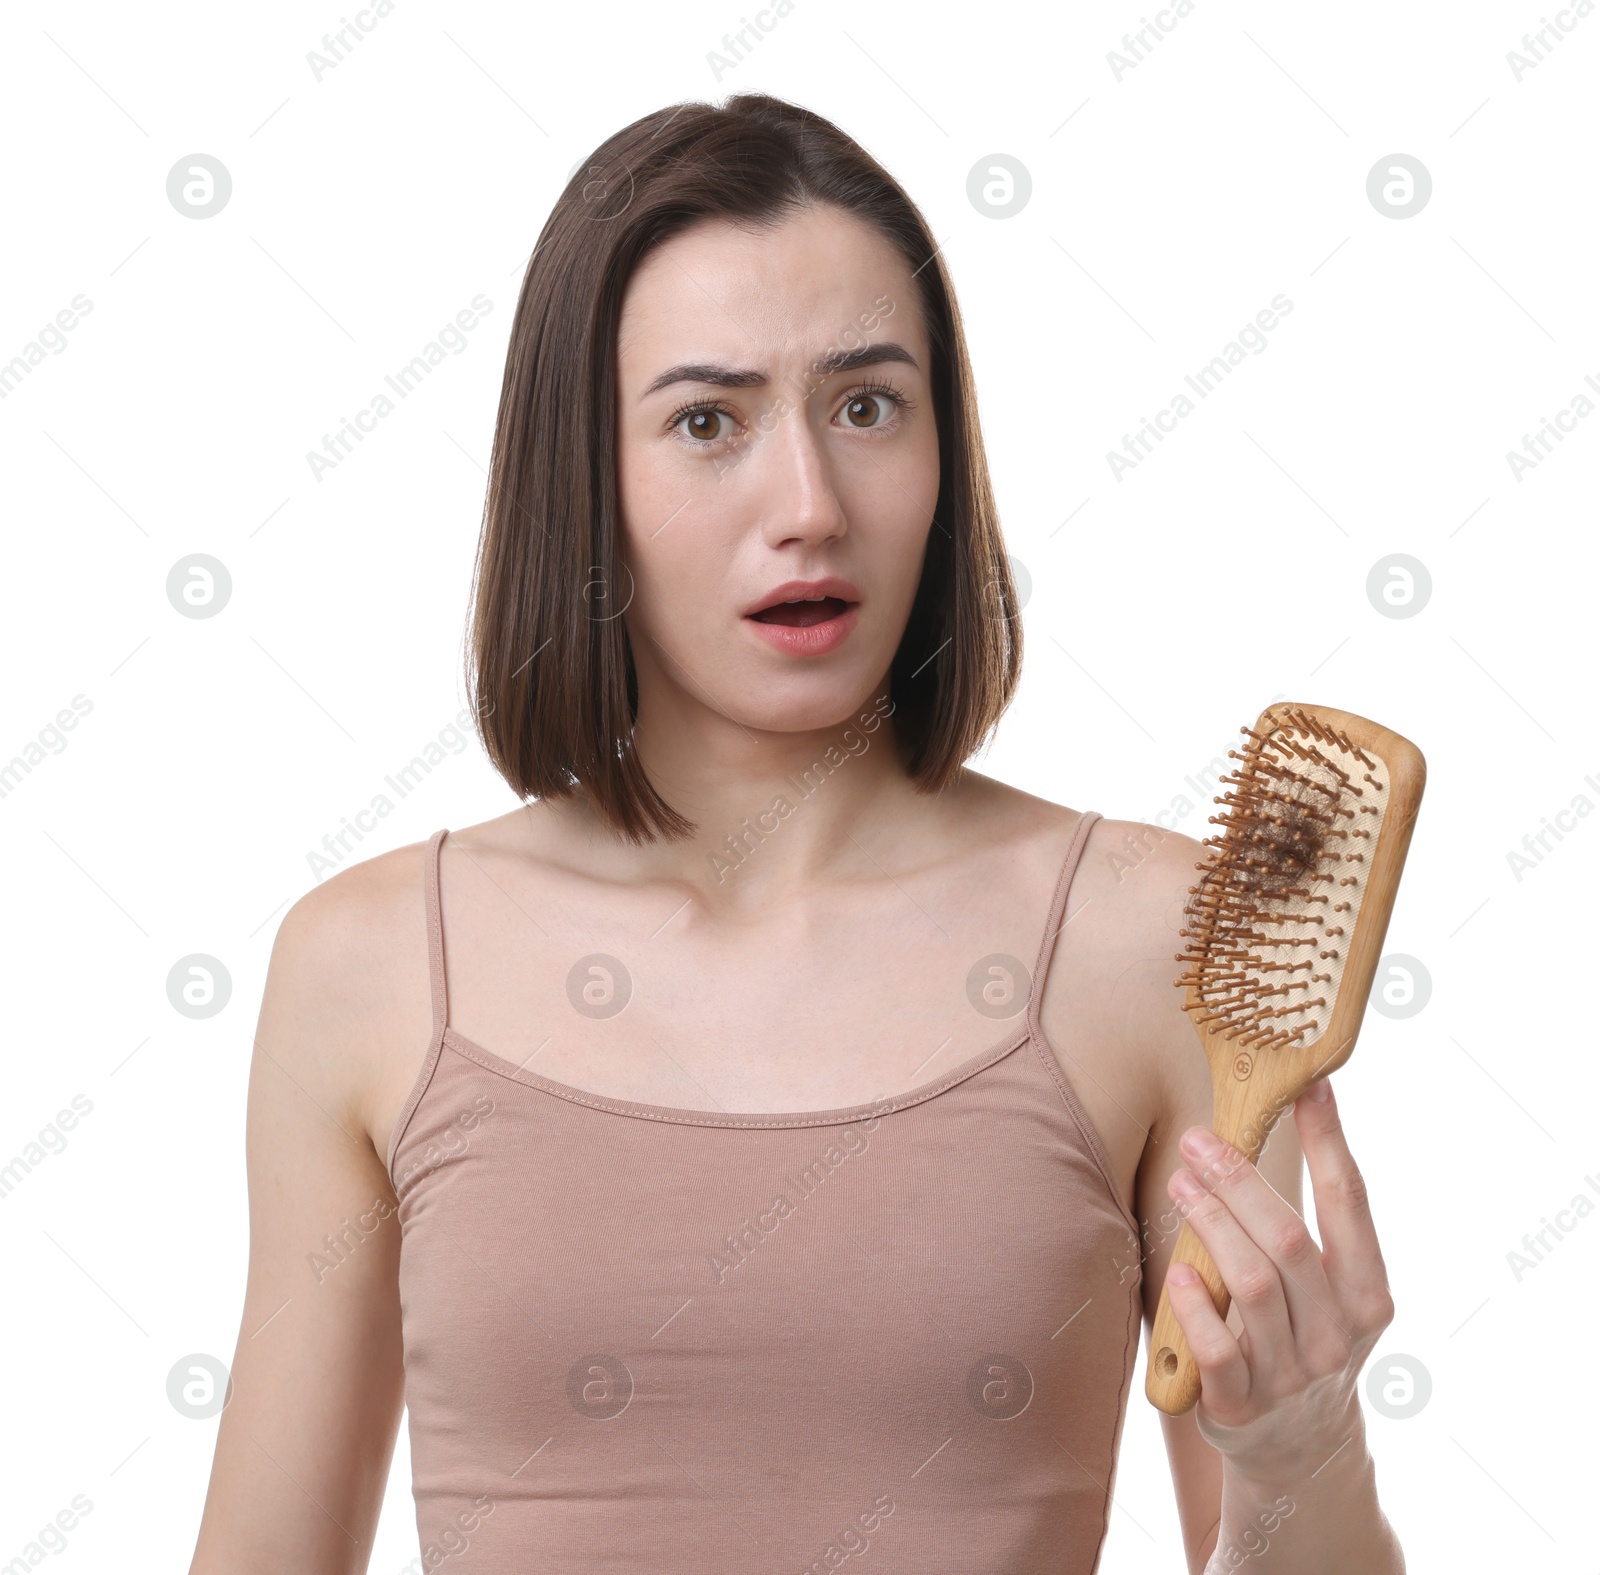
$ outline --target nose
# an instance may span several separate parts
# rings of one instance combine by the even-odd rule
[[[789,542],[818,543],[843,535],[849,525],[826,449],[825,436],[814,429],[812,421],[824,419],[826,413],[807,400],[791,397],[762,442],[766,452],[756,458],[758,485],[764,493],[762,515],[767,544],[776,547]]]

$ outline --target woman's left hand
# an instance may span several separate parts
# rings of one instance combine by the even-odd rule
[[[1356,1386],[1361,1368],[1395,1311],[1363,1181],[1349,1150],[1326,1077],[1294,1101],[1294,1119],[1312,1182],[1320,1247],[1297,1212],[1240,1153],[1201,1126],[1188,1129],[1180,1143],[1190,1166],[1173,1173],[1168,1189],[1215,1263],[1244,1324],[1237,1338],[1217,1311],[1201,1278],[1187,1265],[1171,1265],[1167,1278],[1170,1302],[1202,1375],[1197,1421],[1202,1436],[1248,1477],[1262,1480],[1314,1471],[1353,1435],[1360,1418]]]

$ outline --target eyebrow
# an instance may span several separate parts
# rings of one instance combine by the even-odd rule
[[[757,370],[736,368],[715,362],[689,362],[672,366],[655,378],[642,392],[641,399],[680,382],[698,383],[727,388],[762,387],[768,380],[766,374]],[[812,361],[810,369],[817,376],[824,377],[875,365],[899,363],[918,369],[916,358],[899,343],[886,341],[867,345],[849,351],[836,349],[825,352]]]

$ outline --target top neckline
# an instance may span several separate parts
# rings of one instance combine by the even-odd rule
[[[686,1125],[763,1128],[842,1124],[880,1116],[923,1102],[964,1081],[1033,1040],[1033,1028],[1025,1023],[996,1043],[970,1057],[941,1076],[896,1095],[854,1105],[821,1110],[770,1112],[710,1111],[616,1098],[549,1078],[521,1067],[445,1025],[441,1041],[486,1069],[580,1105],[612,1113]]]

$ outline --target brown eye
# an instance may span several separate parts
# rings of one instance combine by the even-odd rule
[[[876,424],[875,413],[880,402],[880,396],[872,394],[862,394],[852,399],[845,408],[845,415],[852,425],[866,427]]]
[[[862,431],[890,430],[896,423],[899,413],[913,409],[913,402],[897,389],[886,383],[874,383],[859,388],[850,396],[842,412],[852,427]],[[874,410],[878,418],[874,420]]]
[[[722,413],[714,409],[701,409],[688,412],[680,420],[680,425],[686,423],[685,432],[693,440],[711,442],[723,436],[722,425],[726,419]]]

